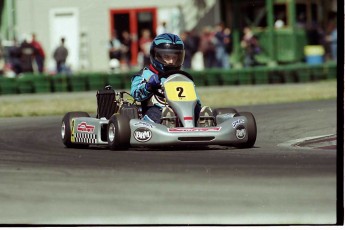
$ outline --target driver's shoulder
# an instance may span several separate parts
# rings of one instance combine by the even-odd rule
[[[139,77],[147,79],[154,74],[151,70],[148,69],[150,68],[145,67],[144,68],[137,72],[132,75],[132,79],[133,79],[137,77]]]
[[[154,74],[156,74],[148,68],[144,67],[146,68],[142,69],[142,71],[141,76],[147,80]]]

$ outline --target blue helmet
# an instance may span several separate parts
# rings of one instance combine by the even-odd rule
[[[184,61],[185,53],[184,44],[180,37],[174,34],[168,33],[164,33],[157,36],[153,41],[150,48],[150,59],[151,63],[159,72],[163,72],[171,70],[180,70]]]

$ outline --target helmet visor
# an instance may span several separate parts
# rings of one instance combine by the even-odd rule
[[[155,59],[162,64],[167,67],[180,67],[183,63],[185,54],[185,50],[167,49],[155,48]]]

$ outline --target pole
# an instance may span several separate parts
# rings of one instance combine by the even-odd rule
[[[275,48],[274,29],[274,15],[273,8],[274,0],[266,0],[267,21],[267,26],[268,40],[268,53],[271,60],[271,61],[276,62]]]
[[[240,11],[239,4],[239,0],[234,0],[233,2],[233,6],[232,13],[233,11],[232,26],[232,30],[233,48],[233,52],[232,52],[235,58],[234,68],[235,67],[236,69],[239,65],[240,67],[241,59],[240,61],[241,52],[240,41],[241,43],[240,34],[239,15]]]

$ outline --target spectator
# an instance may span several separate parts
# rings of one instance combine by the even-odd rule
[[[145,28],[142,32],[142,35],[139,41],[139,46],[141,54],[142,52],[143,60],[143,67],[148,66],[150,63],[150,48],[152,40],[151,34],[150,30],[146,29]]]
[[[56,61],[56,65],[57,73],[63,73],[67,72],[66,61],[68,55],[68,51],[66,47],[65,46],[65,38],[62,37],[60,41],[61,41],[60,45],[55,49],[53,56],[55,61]]]
[[[220,23],[216,26],[215,31],[215,40],[216,42],[215,47],[216,67],[220,68],[229,69],[230,65],[229,64],[229,55],[226,48],[227,48],[229,41],[230,43],[229,35],[230,37],[230,32],[231,31],[227,30],[227,35],[225,32],[225,28],[223,23]]]
[[[16,76],[22,72],[21,59],[21,51],[20,46],[19,46],[16,38],[14,38],[13,42],[13,46],[10,47],[8,51],[9,53],[9,61],[10,67],[14,72]]]
[[[31,44],[30,39],[28,36],[24,35],[24,37],[23,41],[20,46],[20,54],[21,68],[23,73],[32,73],[34,72],[33,67],[34,52],[34,48]]]
[[[245,67],[253,66],[257,64],[257,63],[255,60],[255,55],[259,54],[261,50],[259,45],[258,40],[254,35],[252,31],[249,27],[245,27],[243,30],[244,35],[243,36],[241,43],[241,47],[243,48],[245,52],[244,63]]]
[[[216,66],[215,55],[215,43],[216,43],[214,35],[210,27],[205,27],[203,30],[203,31],[200,38],[200,51],[201,51],[203,55],[204,67],[207,68],[211,68]]]
[[[125,64],[125,68],[127,69],[130,68],[131,56],[131,47],[132,41],[129,32],[125,30],[125,31],[122,32],[121,43],[121,62]]]
[[[197,51],[197,47],[195,42],[190,32],[185,31],[185,32],[182,33],[180,37],[184,44],[185,52],[185,57],[183,67],[185,69],[191,69],[192,67],[192,58],[196,51]]]
[[[299,14],[297,20],[297,22],[296,23],[298,28],[300,28],[305,29],[306,27],[306,16],[304,12],[303,12]]]
[[[337,61],[337,28],[335,25],[333,29],[331,32],[326,38],[326,39],[329,44],[331,56],[332,60]]]
[[[5,56],[4,47],[3,49],[1,38],[0,41],[0,75],[3,75],[4,74],[5,64]]]
[[[157,35],[161,34],[166,33],[168,32],[167,28],[167,24],[166,21],[162,21],[162,23],[158,26],[156,31]]]
[[[44,68],[45,54],[45,53],[41,45],[36,39],[36,34],[33,33],[32,35],[32,39],[31,44],[34,48],[34,56],[37,66],[39,73],[43,73]]]
[[[225,68],[227,68],[226,64],[227,66],[228,64],[230,69],[230,56],[232,52],[233,46],[231,29],[226,27],[224,30],[225,38],[226,52],[227,58],[225,66],[224,64]]]
[[[112,37],[110,41],[109,42],[109,58],[110,60],[114,59],[121,60],[121,43],[119,39],[118,38],[117,33],[115,30],[112,35]]]
[[[325,42],[325,32],[318,23],[314,21],[313,23],[312,21],[310,25],[306,27],[307,33],[308,44],[311,45],[323,45]]]

